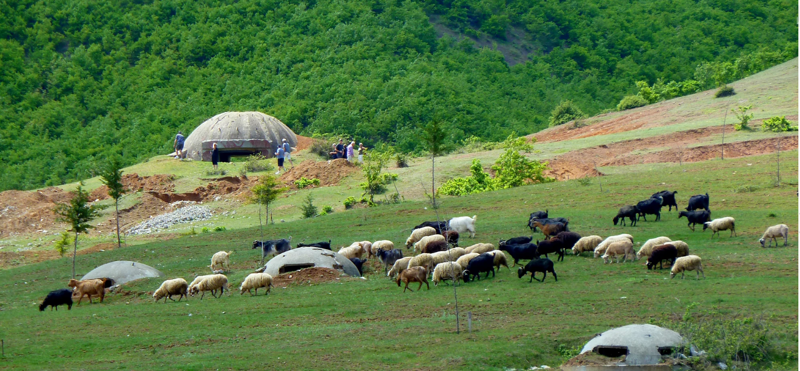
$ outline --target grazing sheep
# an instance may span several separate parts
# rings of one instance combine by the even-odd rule
[[[234,251],[227,252],[223,251],[220,251],[211,256],[211,263],[210,267],[212,271],[216,271],[229,269],[229,257]]]
[[[580,234],[573,232],[566,231],[558,233],[555,237],[563,242],[562,247],[564,250],[571,250],[574,246],[581,238]]]
[[[269,274],[265,273],[250,273],[245,279],[242,283],[240,287],[240,296],[246,291],[253,295],[250,289],[255,289],[255,295],[257,295],[258,288],[266,288],[266,295],[268,295],[272,286],[273,277]]]
[[[408,249],[415,245],[419,241],[424,237],[437,234],[436,230],[432,227],[422,227],[424,228],[414,229],[411,234],[408,238],[406,242],[406,248]]]
[[[443,235],[437,234],[428,236],[422,237],[418,242],[414,244],[414,252],[418,251],[422,251],[426,249],[427,244],[434,241],[443,241],[446,245],[446,241]]]
[[[730,236],[736,236],[735,227],[735,219],[732,217],[725,217],[721,218],[715,219],[709,222],[704,223],[703,232],[708,228],[712,229],[712,233],[711,237],[713,238],[714,234],[718,234],[721,230],[730,230],[731,232]]]
[[[443,262],[436,265],[433,271],[433,275],[432,280],[435,286],[438,286],[439,281],[456,280],[460,279],[463,271],[463,268],[457,262]]]
[[[424,253],[430,253],[430,254],[434,253],[448,250],[448,245],[446,241],[442,240],[434,240],[429,242],[422,248],[421,252]]]
[[[181,278],[174,278],[176,279],[165,280],[156,291],[152,295],[156,302],[162,298],[164,298],[166,304],[167,298],[174,301],[172,298],[173,295],[180,295],[178,301],[179,301],[184,297],[188,298],[187,291],[188,293],[188,284],[185,279]]]
[[[452,257],[447,250],[434,253],[430,254],[431,256],[431,266],[436,266],[436,265],[444,262],[453,261]]]
[[[414,227],[413,229],[418,229],[426,227],[429,227],[434,228],[436,234],[441,234],[443,231],[450,230],[449,226],[448,226],[446,221],[426,221],[428,222],[424,222],[419,225]]]
[[[426,253],[422,253],[415,256],[409,261],[408,268],[418,266],[422,266],[429,270],[433,267],[431,254]]]
[[[518,245],[513,245],[505,244],[498,249],[501,251],[507,251],[511,255],[514,260],[514,264],[511,266],[516,266],[520,260],[524,260],[535,259],[541,255],[538,251],[537,245],[532,243],[526,243]]]
[[[679,273],[681,273],[681,278],[684,279],[684,275],[685,271],[689,271],[696,270],[697,275],[697,279],[699,279],[699,275],[702,273],[704,280],[705,278],[704,271],[703,271],[700,257],[696,255],[688,255],[690,256],[681,257],[676,260],[673,265],[670,274],[671,279],[675,277]]]
[[[630,255],[633,261],[637,258],[634,252],[632,243],[626,239],[621,239],[610,243],[605,253],[602,257],[604,261],[604,264],[608,262],[611,257],[616,257],[616,262],[619,263],[619,256],[622,255],[624,256],[623,263],[627,260],[628,255]]]
[[[777,237],[783,237],[785,241],[784,242],[784,246],[788,246],[788,233],[789,229],[787,225],[783,224],[773,226],[769,227],[763,235],[759,240],[759,241],[763,249],[766,239],[770,239],[769,245],[766,247],[771,247],[771,244],[774,240],[777,248],[778,244]]]
[[[662,206],[663,198],[659,196],[645,200],[637,203],[636,208],[640,216],[646,221],[646,214],[652,214],[656,215],[655,221],[660,221],[660,210]]]
[[[689,251],[688,244],[683,241],[671,241],[663,243],[675,246],[677,250],[677,257],[681,257],[690,255]]]
[[[613,218],[613,222],[615,227],[621,219],[624,227],[626,225],[625,218],[629,218],[630,220],[631,226],[635,226],[638,219],[638,215],[639,211],[636,206],[631,205],[627,205],[619,209],[618,214]]]
[[[679,212],[679,219],[685,216],[688,221],[687,226],[693,231],[695,231],[695,224],[703,224],[710,220],[710,211],[701,210],[699,211],[683,211]]]
[[[661,245],[667,242],[671,241],[671,239],[665,236],[662,236],[650,239],[645,242],[637,253],[637,258],[645,258],[649,257],[653,250],[656,246]]]
[[[663,190],[652,195],[651,198],[654,198],[658,196],[662,197],[663,201],[661,206],[668,206],[669,208],[670,213],[673,206],[678,210],[678,207],[675,198],[676,191],[671,192],[667,190]]]
[[[457,259],[466,254],[467,254],[466,249],[460,247],[456,247],[448,250],[453,258],[453,261],[457,260]]]
[[[351,244],[350,247],[360,247],[362,250],[362,254],[366,254],[368,258],[372,256],[372,248],[371,250],[372,243],[369,241],[356,241]]]
[[[72,298],[72,292],[67,289],[60,289],[49,292],[39,307],[39,311],[44,311],[47,306],[51,306],[51,312],[53,309],[57,310],[58,305],[67,305],[70,311],[73,303]]]
[[[428,271],[425,267],[420,266],[410,267],[405,270],[399,274],[396,281],[399,288],[401,284],[401,281],[405,283],[404,293],[407,289],[413,291],[413,290],[408,288],[409,283],[414,282],[419,282],[418,292],[421,288],[422,283],[425,283],[429,291],[430,290],[428,279]]]
[[[494,245],[489,243],[479,243],[474,245],[473,245],[466,248],[465,249],[467,253],[479,253],[479,254],[491,251],[495,249]]]
[[[486,252],[481,254],[477,257],[470,260],[462,274],[462,278],[465,283],[470,281],[470,277],[480,280],[480,273],[486,272],[485,278],[488,278],[490,271],[495,278],[494,259],[494,254]]]
[[[397,260],[387,274],[388,277],[393,277],[398,274],[400,274],[403,270],[407,269],[409,261],[413,258],[411,257],[404,257],[404,258]]]
[[[389,250],[384,250],[382,249],[377,251],[377,256],[380,260],[384,266],[385,273],[389,268],[389,266],[393,266],[396,261],[403,258],[403,254],[401,250],[397,249]]]
[[[350,259],[349,259],[356,267],[359,272],[360,275],[363,275],[363,270],[362,272],[363,266],[363,264],[368,260],[364,259],[356,258],[352,258]]]
[[[359,244],[355,244],[347,247],[344,247],[339,250],[338,253],[348,259],[357,258],[361,258],[364,252],[363,247]]]
[[[562,223],[544,224],[537,220],[533,222],[533,226],[540,229],[546,238],[557,235],[557,234],[566,230],[566,225]]]
[[[449,231],[444,231],[440,234],[445,237],[446,241],[453,246],[458,246],[459,239],[459,235],[460,236],[458,232],[454,230],[447,230]]]
[[[381,250],[389,251],[395,249],[393,242],[388,240],[379,240],[372,243],[370,248],[371,256],[377,256],[378,251]]]
[[[100,302],[103,302],[106,288],[113,286],[113,280],[108,278],[100,278],[98,279],[89,279],[80,281],[73,279],[69,280],[68,287],[73,287],[73,292],[78,292],[80,295],[78,302],[78,306],[80,304],[84,295],[88,297],[92,304],[92,295],[100,296]]]
[[[500,267],[501,266],[506,266],[510,271],[510,268],[507,263],[507,258],[503,251],[499,250],[494,250],[488,253],[494,253],[494,259],[493,263],[498,272]]]
[[[292,249],[290,244],[292,237],[291,235],[288,239],[284,239],[261,241],[256,240],[253,244],[253,249],[260,247],[262,251],[262,255],[261,264],[268,255],[275,254],[281,254]]]
[[[693,211],[697,209],[703,209],[710,212],[709,205],[709,196],[707,192],[705,195],[694,195],[690,197],[686,211]]]
[[[194,286],[202,280],[207,277],[213,276],[211,275],[201,275],[199,276],[195,276],[194,280],[188,285],[188,288],[187,290],[190,294],[192,290],[193,285]]]
[[[448,224],[450,229],[456,231],[460,234],[464,234],[469,232],[470,238],[474,238],[475,234],[475,224],[477,217],[475,214],[472,218],[466,216],[453,218],[449,220]]]
[[[469,261],[479,256],[481,254],[475,253],[468,253],[458,258],[456,261],[461,267],[465,269],[468,265]]]
[[[298,248],[305,247],[315,247],[324,249],[331,250],[331,240],[330,240],[326,242],[323,242],[325,241],[308,244],[298,243],[296,247]]]
[[[532,283],[532,280],[536,279],[538,281],[542,282],[545,280],[547,272],[551,272],[557,283],[557,276],[554,270],[554,263],[550,260],[546,258],[541,258],[534,260],[530,261],[524,268],[520,267],[518,270],[518,278],[522,278],[527,272],[531,272],[531,279],[528,283]],[[541,280],[535,278],[535,272],[542,272],[545,274]]]
[[[623,239],[627,239],[633,242],[633,237],[629,234],[619,234],[621,235],[609,236],[604,240],[595,248],[594,253],[594,258],[597,258],[604,254],[609,244],[613,241]]]
[[[596,247],[603,241],[602,237],[595,235],[583,237],[579,240],[575,244],[572,249],[572,250],[575,255],[579,255],[583,252],[591,251],[593,252]]]
[[[195,296],[197,292],[202,292],[201,299],[202,300],[206,291],[211,291],[212,295],[216,298],[222,297],[226,288],[228,288],[228,280],[226,276],[221,274],[215,274],[206,276],[190,287],[190,295]],[[217,297],[216,292],[217,288],[221,290],[219,297]]]
[[[675,246],[668,244],[664,244],[655,247],[652,252],[646,263],[648,270],[655,269],[655,265],[659,265],[661,270],[663,268],[663,260],[670,260],[670,265],[673,265],[677,256],[677,250]]]

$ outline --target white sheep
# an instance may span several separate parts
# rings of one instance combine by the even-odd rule
[[[604,254],[609,244],[612,242],[623,239],[627,239],[633,242],[633,237],[629,234],[619,234],[621,235],[609,236],[604,240],[595,248],[594,253],[594,258],[597,258]]]
[[[452,258],[452,256],[449,251],[439,251],[432,254],[431,255],[431,265],[436,266],[436,264],[453,261],[456,260]]]
[[[394,245],[392,241],[386,240],[380,240],[373,242],[371,245],[370,251],[372,256],[376,256],[379,249],[380,250],[385,250],[389,251],[394,249]]]
[[[190,293],[192,292],[192,288],[198,283],[202,280],[208,277],[213,276],[213,274],[211,275],[205,275],[195,276],[194,280],[188,285],[188,287],[187,291]]]
[[[348,259],[360,258],[364,252],[363,248],[360,244],[356,243],[347,247],[344,247],[339,250],[338,253]]]
[[[220,251],[216,253],[211,257],[211,263],[210,267],[212,271],[217,271],[229,269],[229,257],[233,252]]]
[[[467,216],[452,218],[448,223],[450,229],[457,231],[460,235],[464,235],[468,231],[470,235],[470,238],[474,238],[475,234],[475,223],[477,216],[475,215],[471,218]]]
[[[467,249],[466,249],[462,247],[454,247],[453,249],[447,250],[453,258],[453,261],[455,261],[459,258],[467,254]]]
[[[167,298],[174,301],[172,298],[173,295],[180,295],[178,301],[180,301],[183,297],[187,297],[188,301],[187,289],[188,291],[188,285],[185,279],[181,278],[177,278],[169,280],[165,280],[157,290],[153,293],[153,297],[155,301],[159,300],[163,297],[166,303]]]
[[[770,239],[768,247],[772,246],[771,245],[772,241],[775,241],[777,248],[778,242],[777,237],[783,237],[785,241],[784,242],[784,246],[788,246],[788,233],[789,229],[787,225],[783,224],[779,224],[768,228],[759,241],[763,249],[766,239]]]
[[[461,278],[463,269],[462,266],[455,262],[451,262],[447,261],[436,265],[433,271],[433,275],[432,279],[435,286],[441,281],[451,280],[455,278],[456,281]]]
[[[474,259],[474,258],[479,256],[481,254],[475,253],[468,253],[458,258],[456,262],[460,265],[462,266],[465,270],[470,260]]]
[[[580,255],[582,252],[591,251],[593,252],[596,247],[603,241],[602,237],[595,235],[583,237],[576,242],[572,249],[574,255]]]
[[[407,268],[405,269],[411,268],[416,266],[420,266],[424,267],[429,271],[433,268],[432,259],[432,255],[427,253],[422,253],[415,256],[410,260]]]
[[[616,257],[616,262],[619,263],[619,256],[622,255],[624,256],[623,263],[627,260],[629,254],[634,261],[636,256],[635,256],[633,248],[633,244],[627,239],[621,239],[612,242],[609,244],[603,256],[604,264],[608,262],[611,257]]]
[[[510,271],[510,267],[508,265],[507,257],[503,251],[499,250],[494,250],[489,252],[494,254],[494,265],[499,272],[500,265],[506,266]]]
[[[407,269],[409,261],[413,258],[411,257],[403,257],[405,258],[398,259],[394,264],[392,268],[387,274],[388,277],[393,277],[396,275],[400,274],[403,270]]]
[[[269,274],[265,273],[250,273],[245,279],[242,283],[240,287],[240,296],[246,291],[253,295],[250,289],[255,289],[255,295],[257,295],[257,290],[262,287],[266,288],[266,294],[269,294],[272,286],[273,277]]]
[[[216,290],[219,289],[221,290],[219,297],[221,297],[225,290],[228,286],[228,280],[226,276],[221,274],[215,274],[206,276],[190,288],[190,295],[193,296],[198,292],[202,292],[201,299],[202,300],[206,291],[211,291],[212,296],[219,298],[216,295]]]
[[[410,248],[424,237],[432,235],[437,234],[436,229],[432,227],[424,227],[422,228],[414,229],[409,237],[406,242],[406,248],[408,249]]]
[[[645,258],[649,258],[654,248],[672,240],[666,236],[661,236],[651,239],[647,240],[642,246],[636,254],[639,259]]]
[[[445,237],[439,234],[436,234],[423,237],[416,243],[415,242],[413,251],[424,251],[428,244],[435,241],[441,241],[446,243]]]
[[[731,230],[731,236],[736,236],[735,227],[735,219],[732,217],[725,217],[721,218],[715,219],[709,222],[704,222],[703,232],[709,227],[712,231],[712,237],[720,231],[725,230]]]
[[[690,255],[678,258],[677,258],[674,263],[671,270],[670,277],[673,278],[680,272],[683,280],[684,278],[684,272],[688,271],[697,270],[697,279],[699,279],[699,275],[702,273],[704,280],[705,278],[701,263],[701,257],[694,255]]]
[[[369,241],[358,241],[360,242],[355,242],[350,246],[359,245],[362,247],[364,253],[368,255],[368,257],[371,256],[372,247],[372,243]]]
[[[675,246],[677,251],[677,255],[675,256],[680,257],[687,256],[690,254],[689,250],[688,245],[686,242],[677,240],[679,241],[671,241],[663,243],[665,244],[669,244]]]
[[[479,254],[492,251],[496,249],[495,248],[493,244],[489,243],[479,243],[465,248],[466,253],[477,253]]]

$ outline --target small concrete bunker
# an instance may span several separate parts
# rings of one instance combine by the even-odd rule
[[[81,278],[83,280],[97,278],[110,278],[114,280],[116,284],[120,285],[138,279],[153,277],[161,277],[165,275],[158,270],[145,264],[131,261],[114,261],[100,266],[89,272]]]
[[[561,366],[566,370],[587,370],[616,368],[616,366],[650,366],[652,367],[626,367],[626,369],[656,370],[651,366],[659,365],[662,361],[662,356],[669,355],[678,350],[684,345],[684,340],[680,334],[672,330],[649,324],[631,324],[606,331],[587,342],[581,351],[581,356],[589,352],[608,357],[618,357],[625,356],[624,361],[614,365],[574,368]]]
[[[291,250],[276,256],[271,259],[266,263],[264,272],[274,276],[300,270],[305,268],[316,267],[335,269],[354,277],[360,277],[358,270],[354,264],[347,258],[337,253],[330,250],[313,247],[304,247]]]
[[[297,137],[292,130],[276,118],[260,112],[224,112],[213,117],[200,124],[185,140],[184,149],[187,157],[193,160],[211,161],[211,155],[213,148],[213,144],[217,143],[221,162],[230,162],[231,157],[258,154],[268,157],[272,157],[284,138],[293,147],[297,147]]]

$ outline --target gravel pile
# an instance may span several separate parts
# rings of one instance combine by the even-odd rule
[[[169,213],[156,216],[149,219],[128,230],[127,235],[138,235],[154,233],[160,230],[166,229],[176,224],[186,223],[194,221],[206,220],[212,218],[212,212],[207,207],[195,205],[184,207]]]

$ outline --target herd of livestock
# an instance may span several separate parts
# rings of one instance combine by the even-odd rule
[[[509,268],[508,261],[513,259],[512,268],[522,260],[529,260],[516,271],[519,278],[531,273],[530,281],[544,282],[548,272],[558,280],[550,254],[562,262],[567,251],[577,255],[588,252],[608,263],[646,258],[647,269],[663,268],[663,262],[668,261],[672,278],[687,271],[695,271],[698,279],[701,273],[705,279],[700,256],[690,254],[689,245],[682,241],[673,241],[667,237],[658,237],[646,241],[638,251],[634,251],[632,234],[621,234],[604,238],[595,235],[583,236],[569,230],[569,218],[550,218],[547,210],[530,213],[528,225],[532,232],[541,231],[545,240],[533,242],[533,237],[523,236],[500,241],[496,249],[492,243],[477,243],[465,248],[459,247],[459,237],[466,234],[474,239],[477,216],[456,217],[447,221],[428,221],[415,226],[405,244],[406,251],[414,251],[409,257],[390,240],[358,241],[339,249],[338,253],[352,262],[361,274],[364,262],[372,256],[379,259],[387,275],[399,286],[405,284],[404,291],[411,290],[409,283],[419,283],[418,290],[425,284],[430,290],[429,277],[435,285],[443,281],[469,281],[478,279],[483,272],[486,278],[502,266]],[[230,285],[224,273],[229,267],[230,252],[220,251],[212,256],[210,267],[214,274],[198,276],[190,283],[181,278],[167,280],[152,294],[155,301],[193,296],[207,292],[219,298]],[[679,210],[675,198],[676,191],[664,191],[654,194],[646,200],[620,208],[613,220],[614,225],[626,225],[626,218],[633,227],[648,215],[655,215],[655,221],[659,220],[662,207]],[[112,279],[104,279],[72,280],[67,285],[71,288],[51,291],[38,308],[42,311],[48,306],[66,305],[71,309],[73,295],[79,295],[78,303],[85,297],[99,296],[102,303],[107,288],[114,284]],[[697,224],[712,230],[712,238],[721,231],[730,230],[731,236],[735,235],[735,220],[731,217],[710,219],[709,198],[707,194],[691,196],[686,211],[680,211],[679,218],[687,217],[689,228],[693,230]],[[239,288],[241,294],[262,288],[269,294],[273,278],[262,268],[246,277]],[[254,242],[253,249],[261,249],[262,260],[268,256],[283,253],[291,249],[290,238]],[[784,238],[784,247],[788,242],[788,226],[780,224],[768,228],[759,241],[763,248],[766,242],[778,244],[778,238]],[[297,244],[298,248],[313,247],[331,250],[331,241],[309,244]],[[539,272],[544,273],[541,279],[534,277]]]

